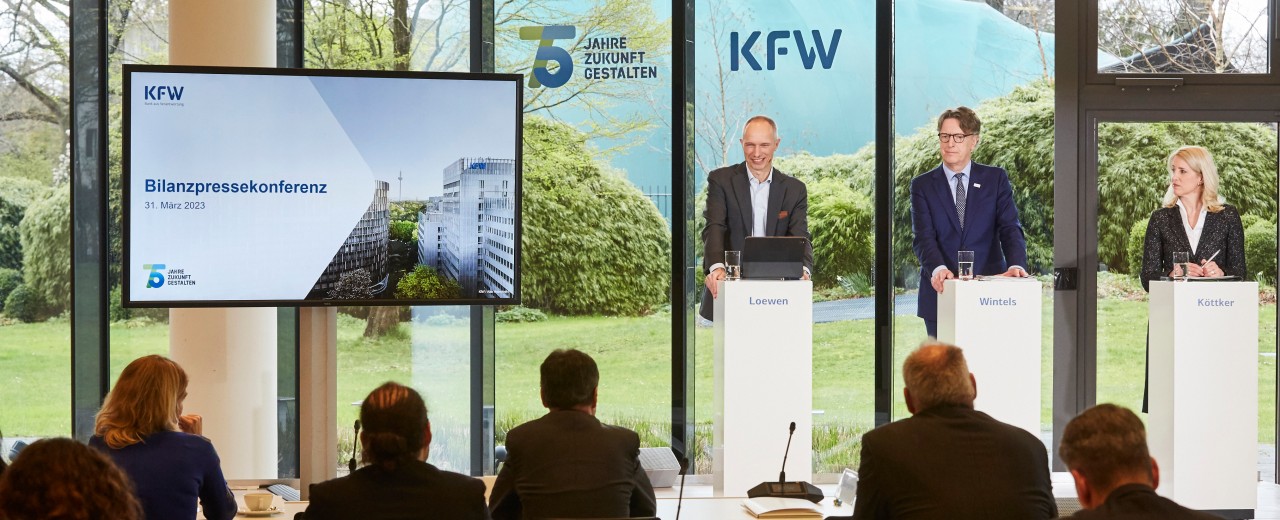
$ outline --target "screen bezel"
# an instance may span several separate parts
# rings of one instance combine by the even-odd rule
[[[313,69],[123,64],[122,122],[122,230],[121,290],[123,307],[131,308],[266,307],[404,306],[479,305],[520,305],[522,270],[523,144],[523,76],[518,74]],[[405,299],[233,300],[196,300],[132,301],[130,289],[133,273],[130,252],[130,234],[132,218],[131,195],[131,148],[130,143],[132,82],[134,73],[211,74],[267,76],[316,76],[327,77],[489,81],[510,83],[515,91],[513,111],[516,119],[514,141],[514,199],[515,203],[513,292],[509,298],[468,298],[413,300]]]

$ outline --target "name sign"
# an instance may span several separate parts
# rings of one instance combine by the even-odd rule
[[[1015,298],[993,298],[983,297],[979,299],[979,305],[984,306],[1018,306],[1017,302]]]
[[[1236,302],[1232,300],[1216,298],[1197,298],[1197,307],[1232,307]]]
[[[789,305],[789,300],[786,298],[757,298],[748,296],[748,305]]]

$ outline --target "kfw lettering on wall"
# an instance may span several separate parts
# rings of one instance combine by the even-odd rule
[[[780,57],[789,57],[794,49],[804,70],[812,70],[816,65],[825,70],[833,66],[842,33],[842,29],[834,29],[828,37],[824,38],[821,30],[810,30],[807,38],[804,30],[776,30],[765,33],[759,30],[746,33],[735,31],[730,33],[730,71],[740,71],[744,64],[752,71],[775,70]],[[764,68],[760,63],[758,54],[763,51]],[[763,49],[757,47],[763,42]]]
[[[579,76],[585,80],[651,79],[659,77],[658,67],[648,62],[646,51],[633,49],[631,39],[625,35],[594,37],[575,42],[577,35],[576,25],[552,25],[548,26],[526,26],[519,29],[520,40],[538,42],[527,84],[528,88],[556,88],[564,86],[575,76],[575,70],[579,71]],[[576,58],[570,51],[578,52]]]

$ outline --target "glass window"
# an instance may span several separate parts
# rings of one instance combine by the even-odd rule
[[[615,0],[584,2],[519,0],[494,3],[495,71],[524,74],[524,172],[522,306],[499,312],[496,334],[496,371],[497,443],[501,445],[508,429],[546,413],[539,398],[539,365],[553,349],[574,347],[594,357],[601,372],[598,415],[603,421],[637,430],[645,447],[670,445],[671,391],[670,226],[654,202],[654,194],[639,186],[661,186],[660,192],[670,191],[671,165],[669,122],[671,3],[657,0]]]
[[[0,80],[0,183],[0,306],[0,403],[0,425],[4,438],[0,443],[0,457],[8,460],[15,442],[28,443],[39,437],[71,435],[71,330],[69,318],[71,278],[70,151],[70,52],[69,6],[65,3],[23,3],[10,4],[0,24],[0,64],[7,71]]]
[[[1097,0],[1097,69],[1099,73],[1140,73],[1174,75],[1197,74],[1260,74],[1270,72],[1270,2],[1263,0],[1230,1],[1216,0]]]
[[[917,301],[932,272],[923,273],[912,246],[911,181],[943,165],[937,118],[946,110],[965,105],[975,111],[982,124],[971,157],[972,162],[1005,168],[1013,190],[1013,198],[1024,233],[1028,265],[1022,266],[1042,284],[1041,317],[1041,436],[1047,443],[1051,427],[1053,294],[1052,289],[1054,146],[1054,24],[1052,2],[1007,1],[991,2],[899,3],[895,13],[896,113],[894,239],[895,278],[903,292],[895,302],[893,419],[909,417],[902,396],[901,366],[906,356],[927,337],[923,320],[917,316]],[[984,378],[998,377],[998,368],[970,365],[981,387]],[[976,274],[998,274],[990,262]],[[974,184],[970,190],[995,188]],[[949,211],[955,211],[955,202],[950,200]]]

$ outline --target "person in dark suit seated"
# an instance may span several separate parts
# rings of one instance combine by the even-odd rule
[[[176,362],[159,355],[150,355],[133,360],[121,373],[96,416],[93,435],[88,444],[106,453],[130,478],[147,520],[196,519],[198,499],[208,520],[229,520],[237,515],[236,502],[223,476],[218,455],[209,439],[201,436],[202,421],[199,415],[183,415],[183,402],[187,394],[188,376]]]
[[[497,477],[491,494],[490,509],[495,520],[563,518],[619,518],[653,516],[656,511],[655,493],[639,461],[639,439],[637,433],[624,428],[602,424],[595,416],[598,393],[599,372],[593,358],[576,350],[555,350],[541,364],[541,398],[549,412],[542,417],[513,428],[506,436],[507,459]]]
[[[361,458],[365,465],[347,476],[310,485],[310,502],[304,516],[306,520],[347,519],[380,520],[430,518],[469,520],[488,519],[483,482],[475,478],[440,470],[427,462],[432,434],[425,404],[419,393],[408,387],[388,381],[370,393],[361,405],[360,419],[363,430],[360,434]]]
[[[101,519],[124,520],[138,520],[142,518],[142,509],[135,497],[128,477],[102,453],[68,438],[50,438],[34,442],[24,450],[0,480],[0,518],[8,520],[92,520]]]
[[[937,335],[937,300],[946,280],[957,276],[957,253],[962,250],[974,252],[974,274],[1026,277],[1027,256],[1025,239],[1007,172],[1002,168],[974,163],[970,157],[980,141],[981,123],[973,109],[962,106],[942,112],[938,120],[938,134],[942,163],[936,168],[912,179],[910,186],[913,250],[921,267],[917,315],[925,321],[927,335]]]
[[[725,250],[743,251],[747,236],[785,236],[810,238],[807,223],[807,188],[803,182],[774,168],[772,162],[780,140],[776,123],[768,116],[756,115],[746,122],[740,142],[743,148],[744,162],[714,170],[708,175],[707,195],[704,213],[705,224],[702,230],[704,278],[705,286],[701,300],[700,315],[703,320],[713,320],[714,298],[718,296],[718,282],[726,278]],[[806,246],[802,279],[809,279],[813,265],[812,243]]]
[[[1155,489],[1159,483],[1159,470],[1155,459],[1149,455],[1144,424],[1131,410],[1111,404],[1102,404],[1089,409],[1070,421],[1064,429],[1058,453],[1073,477],[1078,498],[1083,509],[1069,518],[1085,520],[1121,519],[1130,520],[1215,520],[1217,516],[1188,509],[1156,494]]]
[[[1182,277],[1182,267],[1173,265],[1173,252],[1189,252],[1189,263],[1186,267],[1188,277],[1236,276],[1242,279],[1247,273],[1244,249],[1244,232],[1239,212],[1232,206],[1224,203],[1219,194],[1220,185],[1218,171],[1211,155],[1206,149],[1198,146],[1182,146],[1168,157],[1169,184],[1160,209],[1155,210],[1150,216],[1144,241],[1143,258],[1140,276],[1144,290],[1149,290],[1149,282],[1163,277]],[[1147,382],[1144,381],[1142,411],[1147,412]]]
[[[1040,440],[1029,432],[1001,422],[973,409],[977,382],[969,371],[960,347],[928,341],[908,356],[903,366],[904,396],[912,417],[881,426],[862,436],[861,460],[853,519],[939,519],[1030,520],[1054,518],[1058,513],[1052,493],[1047,452]]]

